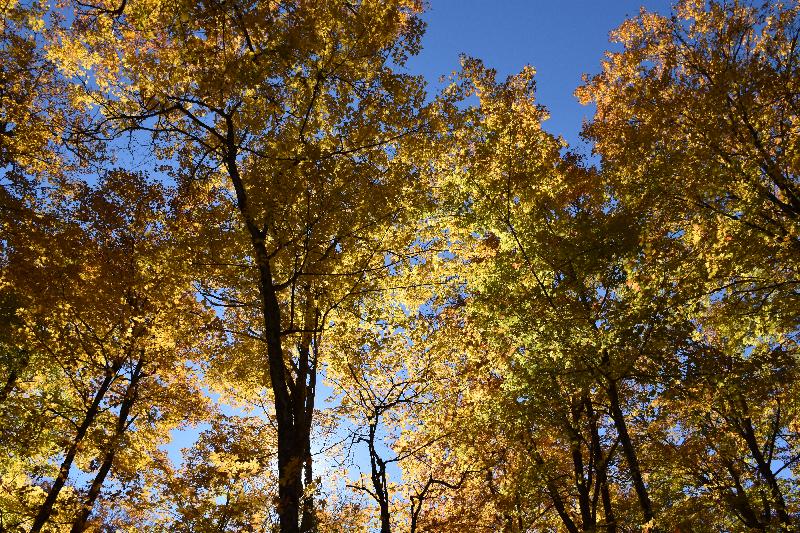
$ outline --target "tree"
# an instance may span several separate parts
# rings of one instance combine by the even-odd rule
[[[576,93],[585,101],[598,104],[595,117],[584,132],[602,158],[605,174],[617,187],[617,194],[634,209],[653,210],[652,227],[666,227],[692,242],[701,275],[709,276],[720,298],[758,308],[774,319],[781,317],[787,330],[797,326],[789,310],[797,306],[798,212],[796,93],[793,88],[798,82],[798,5],[772,3],[756,7],[747,2],[709,2],[686,1],[678,3],[675,14],[670,18],[645,12],[623,24],[612,36],[624,49],[608,55],[601,74],[589,79]]]
[[[695,460],[694,482],[710,492],[746,527],[791,528],[795,519],[787,508],[784,493],[796,490],[794,482],[779,482],[776,473],[795,461],[794,411],[783,399],[795,386],[791,354],[797,351],[797,235],[796,109],[798,6],[792,3],[680,2],[671,18],[645,12],[623,24],[613,35],[624,49],[608,55],[601,74],[587,80],[577,93],[585,100],[597,103],[597,113],[584,132],[602,158],[604,173],[620,200],[639,213],[648,213],[647,234],[666,231],[689,252],[670,277],[674,284],[691,278],[700,290],[684,309],[694,326],[692,347],[680,354],[679,387],[672,386],[667,395],[696,401],[688,412],[670,403],[673,412],[690,413],[693,429],[680,453]],[[694,453],[713,454],[720,459],[708,471]],[[774,377],[786,373],[788,379],[775,388]],[[761,503],[752,502],[752,493],[760,493]],[[776,452],[774,463],[765,456]]]
[[[46,8],[38,2],[21,3],[16,1],[4,3],[0,13],[0,63],[0,157],[0,168],[5,172],[31,172],[42,171],[52,159],[53,152],[48,149],[52,138],[65,128],[64,119],[70,116],[56,113],[48,107],[58,107],[61,112],[68,108],[55,95],[65,87],[64,80],[58,76],[54,65],[45,58],[42,47]]]
[[[248,2],[175,5],[168,3],[76,4],[72,27],[64,29],[56,57],[71,72],[92,78],[90,95],[104,117],[95,132],[151,131],[160,154],[182,163],[176,178],[185,186],[193,179],[221,180],[226,185],[220,201],[237,213],[238,257],[254,267],[246,283],[257,295],[261,324],[258,334],[266,348],[265,364],[274,400],[278,431],[279,512],[282,531],[297,531],[300,518],[303,464],[310,464],[309,442],[316,384],[318,334],[326,327],[323,318],[375,271],[383,269],[383,252],[404,215],[403,205],[411,193],[422,188],[403,146],[430,125],[421,111],[424,96],[421,79],[395,72],[409,54],[416,53],[423,25],[416,16],[421,6],[414,0],[391,2],[290,2],[270,3]]]
[[[470,327],[477,329],[475,341],[483,352],[484,383],[491,383],[472,415],[477,421],[498,420],[491,428],[496,437],[473,437],[477,442],[492,442],[491,449],[507,451],[496,468],[505,474],[514,527],[522,530],[542,500],[533,495],[546,493],[561,525],[571,531],[615,528],[627,522],[666,527],[664,512],[683,498],[680,487],[648,483],[664,466],[649,444],[668,431],[660,422],[658,406],[660,391],[673,385],[671,380],[696,326],[685,315],[686,308],[704,294],[704,283],[680,271],[690,252],[670,232],[651,230],[647,216],[621,203],[601,172],[583,167],[575,156],[559,154],[560,143],[540,129],[545,110],[535,104],[531,70],[500,83],[477,62],[467,62],[467,71],[480,103],[471,120],[474,129],[464,142],[454,167],[469,169],[455,174],[444,190],[455,196],[447,204],[457,215],[451,226],[460,239],[455,267],[465,281],[463,289]],[[470,338],[457,327],[453,344]]]
[[[59,198],[30,230],[19,228],[28,239],[9,239],[3,279],[25,298],[14,312],[12,343],[18,350],[36,354],[37,366],[25,369],[25,379],[12,387],[7,401],[28,407],[19,420],[4,419],[1,426],[8,431],[7,449],[24,461],[33,460],[35,467],[27,471],[29,481],[17,486],[15,494],[31,506],[18,512],[31,523],[30,531],[39,531],[53,521],[70,524],[73,531],[84,531],[109,476],[124,484],[133,478],[171,429],[203,416],[206,406],[190,363],[214,344],[204,325],[210,317],[189,292],[190,286],[173,250],[164,210],[164,190],[135,174],[117,171],[109,173],[96,187],[75,183],[73,196]],[[44,448],[30,451],[23,432],[42,427]],[[77,468],[91,479],[84,492],[70,478]]]
[[[342,396],[337,411],[354,425],[348,436],[350,456],[353,447],[365,446],[369,460],[368,483],[362,473],[358,483],[349,483],[348,487],[369,495],[377,505],[381,533],[389,533],[399,525],[396,498],[403,495],[403,487],[392,481],[392,468],[402,469],[404,462],[431,443],[416,443],[408,448],[398,444],[399,436],[415,423],[414,413],[423,408],[429,400],[430,383],[437,378],[431,368],[436,364],[428,359],[418,335],[425,330],[426,322],[416,315],[406,316],[394,298],[388,309],[380,304],[385,294],[381,290],[371,302],[359,302],[356,309],[363,313],[360,328],[334,329],[328,344],[335,347],[334,352],[345,356],[331,359],[327,372],[327,379],[335,385],[334,393]],[[419,354],[414,346],[421,346],[423,351]],[[398,290],[394,295],[401,298]]]
[[[272,531],[278,519],[270,510],[269,502],[275,497],[275,481],[269,473],[269,463],[275,457],[275,440],[272,428],[257,417],[224,417],[213,419],[209,430],[203,431],[192,448],[184,450],[184,460],[179,471],[168,476],[163,490],[165,513],[174,517],[166,526],[176,531]]]
[[[424,27],[421,0],[205,0],[193,3],[156,0],[69,0],[53,5],[13,0],[0,7],[0,531],[167,530],[206,531],[501,531],[794,531],[800,519],[798,378],[800,207],[797,100],[800,8],[796,3],[681,0],[668,17],[642,11],[611,34],[619,45],[576,93],[598,108],[583,132],[599,159],[591,164],[541,127],[549,114],[535,99],[535,71],[530,66],[504,80],[470,57],[439,96],[429,100],[422,78],[405,73],[407,58],[418,52]],[[316,401],[321,379],[334,390],[336,406],[320,411]],[[175,429],[194,439],[174,464]]]

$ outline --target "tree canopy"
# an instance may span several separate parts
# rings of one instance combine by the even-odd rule
[[[611,33],[614,47],[574,93],[596,111],[581,133],[593,154],[584,155],[541,127],[550,114],[537,100],[534,66],[503,79],[479,58],[467,57],[437,93],[409,70],[408,59],[420,51],[426,3],[416,0],[212,0],[188,3],[155,0],[5,1],[0,28],[0,531],[363,532],[788,532],[800,529],[800,48],[800,5],[793,1],[680,0],[668,16],[643,10]]]

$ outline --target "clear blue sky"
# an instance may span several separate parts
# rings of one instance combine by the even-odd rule
[[[424,18],[428,24],[421,54],[407,64],[410,72],[423,74],[435,86],[436,79],[458,69],[458,54],[463,53],[483,60],[487,66],[495,68],[501,77],[518,72],[523,65],[530,64],[537,69],[537,99],[550,110],[551,118],[544,124],[547,131],[564,137],[572,146],[576,144],[583,119],[591,116],[593,109],[579,105],[572,92],[581,82],[581,74],[598,72],[604,51],[610,48],[607,35],[628,16],[635,16],[641,8],[669,15],[672,1],[663,0],[429,0],[430,6]]]

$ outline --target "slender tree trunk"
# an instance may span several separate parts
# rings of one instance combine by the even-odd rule
[[[318,329],[317,316],[317,309],[311,303],[311,294],[310,287],[306,284],[305,289],[306,308],[304,314],[304,331],[298,351],[300,356],[298,364],[300,368],[308,370],[304,372],[301,388],[303,392],[296,402],[295,409],[303,421],[303,430],[305,437],[304,466],[305,487],[309,487],[313,482],[313,465],[310,444],[311,425],[313,420],[316,377],[317,349],[314,333]],[[303,497],[301,524],[300,528],[302,533],[314,533],[317,528],[313,493],[307,493]]]
[[[589,487],[584,476],[584,468],[582,452],[579,443],[572,442],[571,447],[571,452],[573,460],[574,478],[576,489],[578,492],[578,501],[582,524],[582,531],[589,532],[596,530],[591,507]]]
[[[726,460],[725,465],[734,483],[735,493],[730,493],[727,498],[732,508],[744,525],[750,528],[761,531],[765,530],[764,526],[757,516],[751,505],[746,492],[741,483],[741,477],[732,461]]]
[[[570,408],[571,421],[564,418],[564,425],[570,439],[570,448],[573,465],[573,474],[575,487],[578,493],[578,503],[581,516],[582,526],[582,530],[586,532],[595,531],[595,521],[592,512],[589,483],[590,485],[591,481],[586,479],[586,470],[583,457],[579,428],[583,402],[573,397]],[[591,478],[591,471],[589,471],[589,478]]]
[[[597,423],[597,416],[591,400],[587,395],[585,402],[587,409],[587,414],[590,419],[591,443],[594,469],[596,477],[596,483],[600,492],[600,496],[603,506],[604,520],[605,530],[610,533],[616,533],[617,528],[611,500],[608,479],[608,464],[611,458],[614,448],[610,449],[608,455],[604,455],[603,451]]]
[[[371,473],[371,478],[375,496],[379,507],[379,513],[381,525],[380,533],[391,533],[391,529],[388,488],[386,476],[386,463],[380,456],[375,446],[377,428],[379,421],[380,414],[375,414],[374,419],[369,425],[368,446],[370,455]]]
[[[71,529],[71,533],[80,533],[84,531],[89,517],[107,476],[111,469],[123,435],[127,429],[130,410],[137,399],[138,387],[142,372],[143,359],[140,358],[131,374],[131,378],[121,405],[114,434],[109,442],[100,467],[94,478],[82,507]]]
[[[568,513],[565,503],[558,490],[557,486],[549,476],[545,475],[545,484],[547,492],[558,514],[569,533],[580,533],[580,531]],[[537,450],[533,450],[532,455],[535,463],[540,466],[545,466],[545,461]]]
[[[601,498],[603,506],[604,516],[605,528],[608,533],[616,533],[617,529],[616,521],[612,505],[607,477],[607,472],[605,464],[602,469],[598,471],[598,483],[600,484]]]
[[[628,466],[634,486],[645,521],[648,522],[654,518],[652,507],[647,488],[643,480],[635,448],[629,435],[624,415],[621,408],[616,380],[609,380],[607,390],[610,403],[610,410]]]
[[[747,445],[751,455],[756,464],[759,474],[766,482],[769,488],[777,516],[781,524],[788,526],[792,525],[792,520],[787,512],[784,498],[776,477],[767,461],[758,444],[751,418],[747,413],[747,407],[746,402],[742,399],[741,404],[745,416],[739,420],[739,425],[744,439]]]
[[[280,533],[300,533],[299,524],[303,495],[302,474],[307,452],[310,448],[310,431],[311,421],[308,415],[308,405],[313,407],[314,389],[309,390],[307,383],[309,372],[308,364],[298,364],[298,374],[294,380],[286,367],[281,338],[281,311],[271,271],[270,258],[265,245],[266,232],[257,225],[250,214],[247,193],[240,175],[236,159],[238,150],[232,116],[226,115],[226,151],[225,164],[236,194],[237,206],[251,241],[255,262],[259,275],[259,287],[266,340],[269,372],[275,407],[278,435],[278,492],[279,502],[277,508],[280,524]]]
[[[596,472],[600,495],[603,507],[604,521],[605,530],[609,533],[617,533],[617,525],[612,504],[608,479],[608,465],[609,457],[603,457],[602,451],[598,447],[596,451],[596,458],[595,463],[597,466]]]
[[[34,520],[30,533],[38,533],[49,519],[54,505],[61,490],[66,483],[72,465],[80,444],[98,414],[100,405],[122,363],[116,363],[110,368],[106,369],[104,379],[95,394],[91,404],[70,445],[60,466],[58,474],[49,490],[47,495]]]

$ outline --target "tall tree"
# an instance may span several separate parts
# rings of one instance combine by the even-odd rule
[[[797,48],[800,12],[794,3],[709,2],[680,1],[672,18],[646,12],[627,21],[611,35],[624,49],[608,55],[601,74],[591,78],[576,92],[584,101],[598,104],[594,120],[586,126],[585,134],[601,157],[606,177],[616,185],[617,196],[633,208],[652,211],[651,228],[666,227],[692,242],[702,274],[710,277],[723,298],[762,308],[774,317],[785,317],[785,328],[797,327],[791,310],[797,307],[798,230],[797,109],[800,52]]]
[[[695,400],[690,435],[684,457],[693,457],[692,445],[720,458],[707,469],[697,461],[694,482],[715,494],[746,527],[790,529],[796,520],[787,508],[786,493],[796,491],[796,483],[777,479],[797,458],[793,408],[782,399],[797,389],[792,354],[797,352],[798,258],[797,100],[799,15],[797,3],[709,2],[679,1],[671,18],[643,11],[612,34],[623,50],[609,54],[601,72],[577,91],[584,101],[597,103],[597,113],[584,132],[602,158],[604,173],[622,203],[647,216],[646,235],[666,231],[690,253],[665,281],[681,289],[682,279],[702,288],[684,310],[694,325],[693,346],[679,354],[679,370],[668,396]]]
[[[14,494],[28,505],[18,512],[30,521],[30,531],[40,531],[51,523],[70,523],[73,531],[83,531],[108,479],[129,481],[173,428],[202,416],[207,408],[191,363],[213,345],[204,325],[211,318],[190,292],[190,285],[175,249],[170,249],[170,233],[164,209],[165,190],[136,175],[116,170],[105,176],[95,188],[77,182],[68,196],[51,196],[48,209],[32,220],[33,227],[20,227],[8,236],[2,281],[24,297],[14,311],[10,342],[21,352],[35,355],[36,366],[24,369],[24,380],[11,388],[7,401],[27,410],[3,412],[4,443],[11,455],[33,463],[25,482],[16,486]],[[37,428],[45,447],[32,450],[26,433]],[[84,491],[74,475],[77,468],[91,480]]]
[[[310,464],[310,441],[318,365],[317,338],[325,325],[322,317],[362,284],[367,273],[382,269],[387,240],[404,215],[403,204],[423,184],[414,178],[414,165],[405,155],[404,145],[430,126],[421,112],[424,96],[421,79],[397,72],[409,55],[417,52],[423,25],[417,16],[422,5],[412,0],[389,2],[251,2],[184,4],[145,2],[75,4],[74,23],[61,34],[59,58],[64,67],[92,78],[90,96],[104,117],[96,131],[150,131],[160,155],[178,160],[184,169],[175,177],[186,187],[196,178],[225,182],[220,200],[237,213],[237,259],[252,265],[243,293],[256,293],[260,323],[256,336],[263,341],[265,374],[273,395],[278,429],[279,512],[282,531],[298,531],[301,516],[304,464]]]

